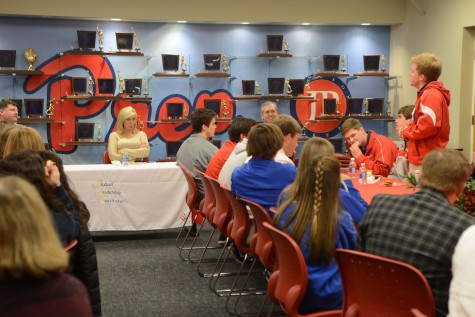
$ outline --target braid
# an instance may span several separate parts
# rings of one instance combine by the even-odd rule
[[[316,177],[315,178],[315,189],[313,197],[314,198],[313,209],[314,213],[314,217],[318,217],[318,214],[321,210],[323,187],[322,180],[323,182],[323,175],[322,158],[319,158],[316,165],[315,170]]]

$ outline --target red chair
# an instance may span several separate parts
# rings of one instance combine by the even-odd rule
[[[349,163],[351,159],[351,157],[349,156],[337,153],[335,155],[339,161],[341,166],[341,168],[348,168]]]
[[[108,152],[109,151],[105,151],[103,154],[103,164],[112,164],[112,163],[109,157]]]
[[[435,305],[431,289],[423,274],[417,269],[409,264],[378,256],[357,251],[337,249],[336,256],[342,281],[344,296],[343,309],[345,317],[363,316],[367,317],[384,316],[426,316],[431,317],[435,316]]]
[[[274,243],[276,255],[276,264],[275,269],[268,281],[268,295],[274,302],[279,304],[287,315],[293,317],[305,316],[312,317],[334,317],[347,316],[342,314],[341,310],[335,310],[319,312],[301,315],[298,310],[301,302],[306,292],[308,284],[308,275],[305,260],[298,244],[289,235],[278,229],[266,221],[263,226],[270,231]],[[367,316],[363,314],[357,316]]]

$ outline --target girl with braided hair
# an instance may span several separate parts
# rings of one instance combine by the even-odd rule
[[[295,181],[285,188],[278,199],[278,207],[274,220],[274,225],[290,235],[299,244],[306,262],[309,282],[305,296],[301,303],[299,310],[301,314],[306,314],[319,311],[342,308],[342,287],[337,264],[334,256],[336,248],[355,249],[356,239],[356,233],[351,216],[342,209],[339,196],[340,178],[340,164],[335,155],[315,152],[312,144],[316,138],[311,138],[303,147]]]

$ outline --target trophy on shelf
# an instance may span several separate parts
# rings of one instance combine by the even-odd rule
[[[345,73],[347,72],[347,68],[345,67],[346,59],[345,55],[341,55],[341,63],[342,65],[341,72]]]
[[[225,55],[223,55],[221,56],[222,64],[222,69],[226,74],[229,70],[229,67],[227,63],[227,59]]]
[[[143,131],[144,129],[144,123],[142,119],[141,118],[140,113],[137,118],[137,120],[140,131]]]
[[[370,115],[369,108],[369,101],[367,97],[364,102],[365,106],[365,113],[364,113],[366,116]]]
[[[33,66],[33,64],[36,60],[37,59],[37,55],[34,49],[33,48],[29,48],[25,50],[24,55],[25,59],[29,65],[27,70],[30,71],[34,71],[35,69]]]
[[[181,69],[183,74],[185,74],[187,70],[187,66],[188,67],[185,61],[185,59],[184,55],[180,55],[180,59],[179,57],[181,64]]]
[[[385,55],[381,55],[381,62],[382,66],[381,70],[382,72],[386,72],[386,59]]]
[[[260,90],[260,83],[256,81],[255,84],[255,95],[262,95],[262,92]]]
[[[139,52],[141,50],[139,44],[139,39],[138,35],[135,31],[133,26],[131,27],[133,34],[134,44],[136,52]]]
[[[289,45],[287,39],[284,39],[283,44],[283,48],[285,53],[288,54],[289,54],[290,50]]]
[[[104,49],[103,43],[104,37],[102,29],[100,29],[99,24],[98,25],[97,23],[96,30],[98,37],[99,50],[102,52],[103,52],[103,47]]]
[[[230,113],[228,107],[227,109],[227,105],[226,100],[223,99],[221,102],[221,106],[223,110],[222,109],[223,118],[227,118],[227,117],[229,114]]]
[[[91,76],[89,71],[87,71],[87,93],[91,96],[93,96],[94,95],[93,90],[93,81],[92,76]]]
[[[391,104],[392,102],[390,98],[387,98],[387,102],[386,100],[387,106],[387,116],[391,116],[392,114]]]
[[[53,104],[58,103],[58,101],[54,98],[49,101],[49,105],[45,113],[46,113],[47,117],[50,118],[53,116],[53,111],[54,109]]]
[[[100,122],[99,121],[95,122],[97,123],[97,140],[99,143],[102,139],[102,135],[101,133],[102,131],[102,127]]]
[[[149,94],[149,89],[148,78],[145,78],[144,87],[144,88],[143,92],[144,96],[148,96]]]
[[[117,72],[119,84],[119,90],[118,94],[120,95],[124,92],[125,88],[125,81],[123,77],[121,77],[119,69]]]
[[[286,93],[287,95],[291,95],[292,93],[292,89],[290,83],[291,82],[287,79],[288,80],[285,80]]]

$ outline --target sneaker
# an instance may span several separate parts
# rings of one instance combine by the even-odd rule
[[[199,235],[197,231],[197,224],[195,223],[193,223],[190,228],[191,229],[189,229],[185,227],[185,231],[192,237],[197,237]]]

